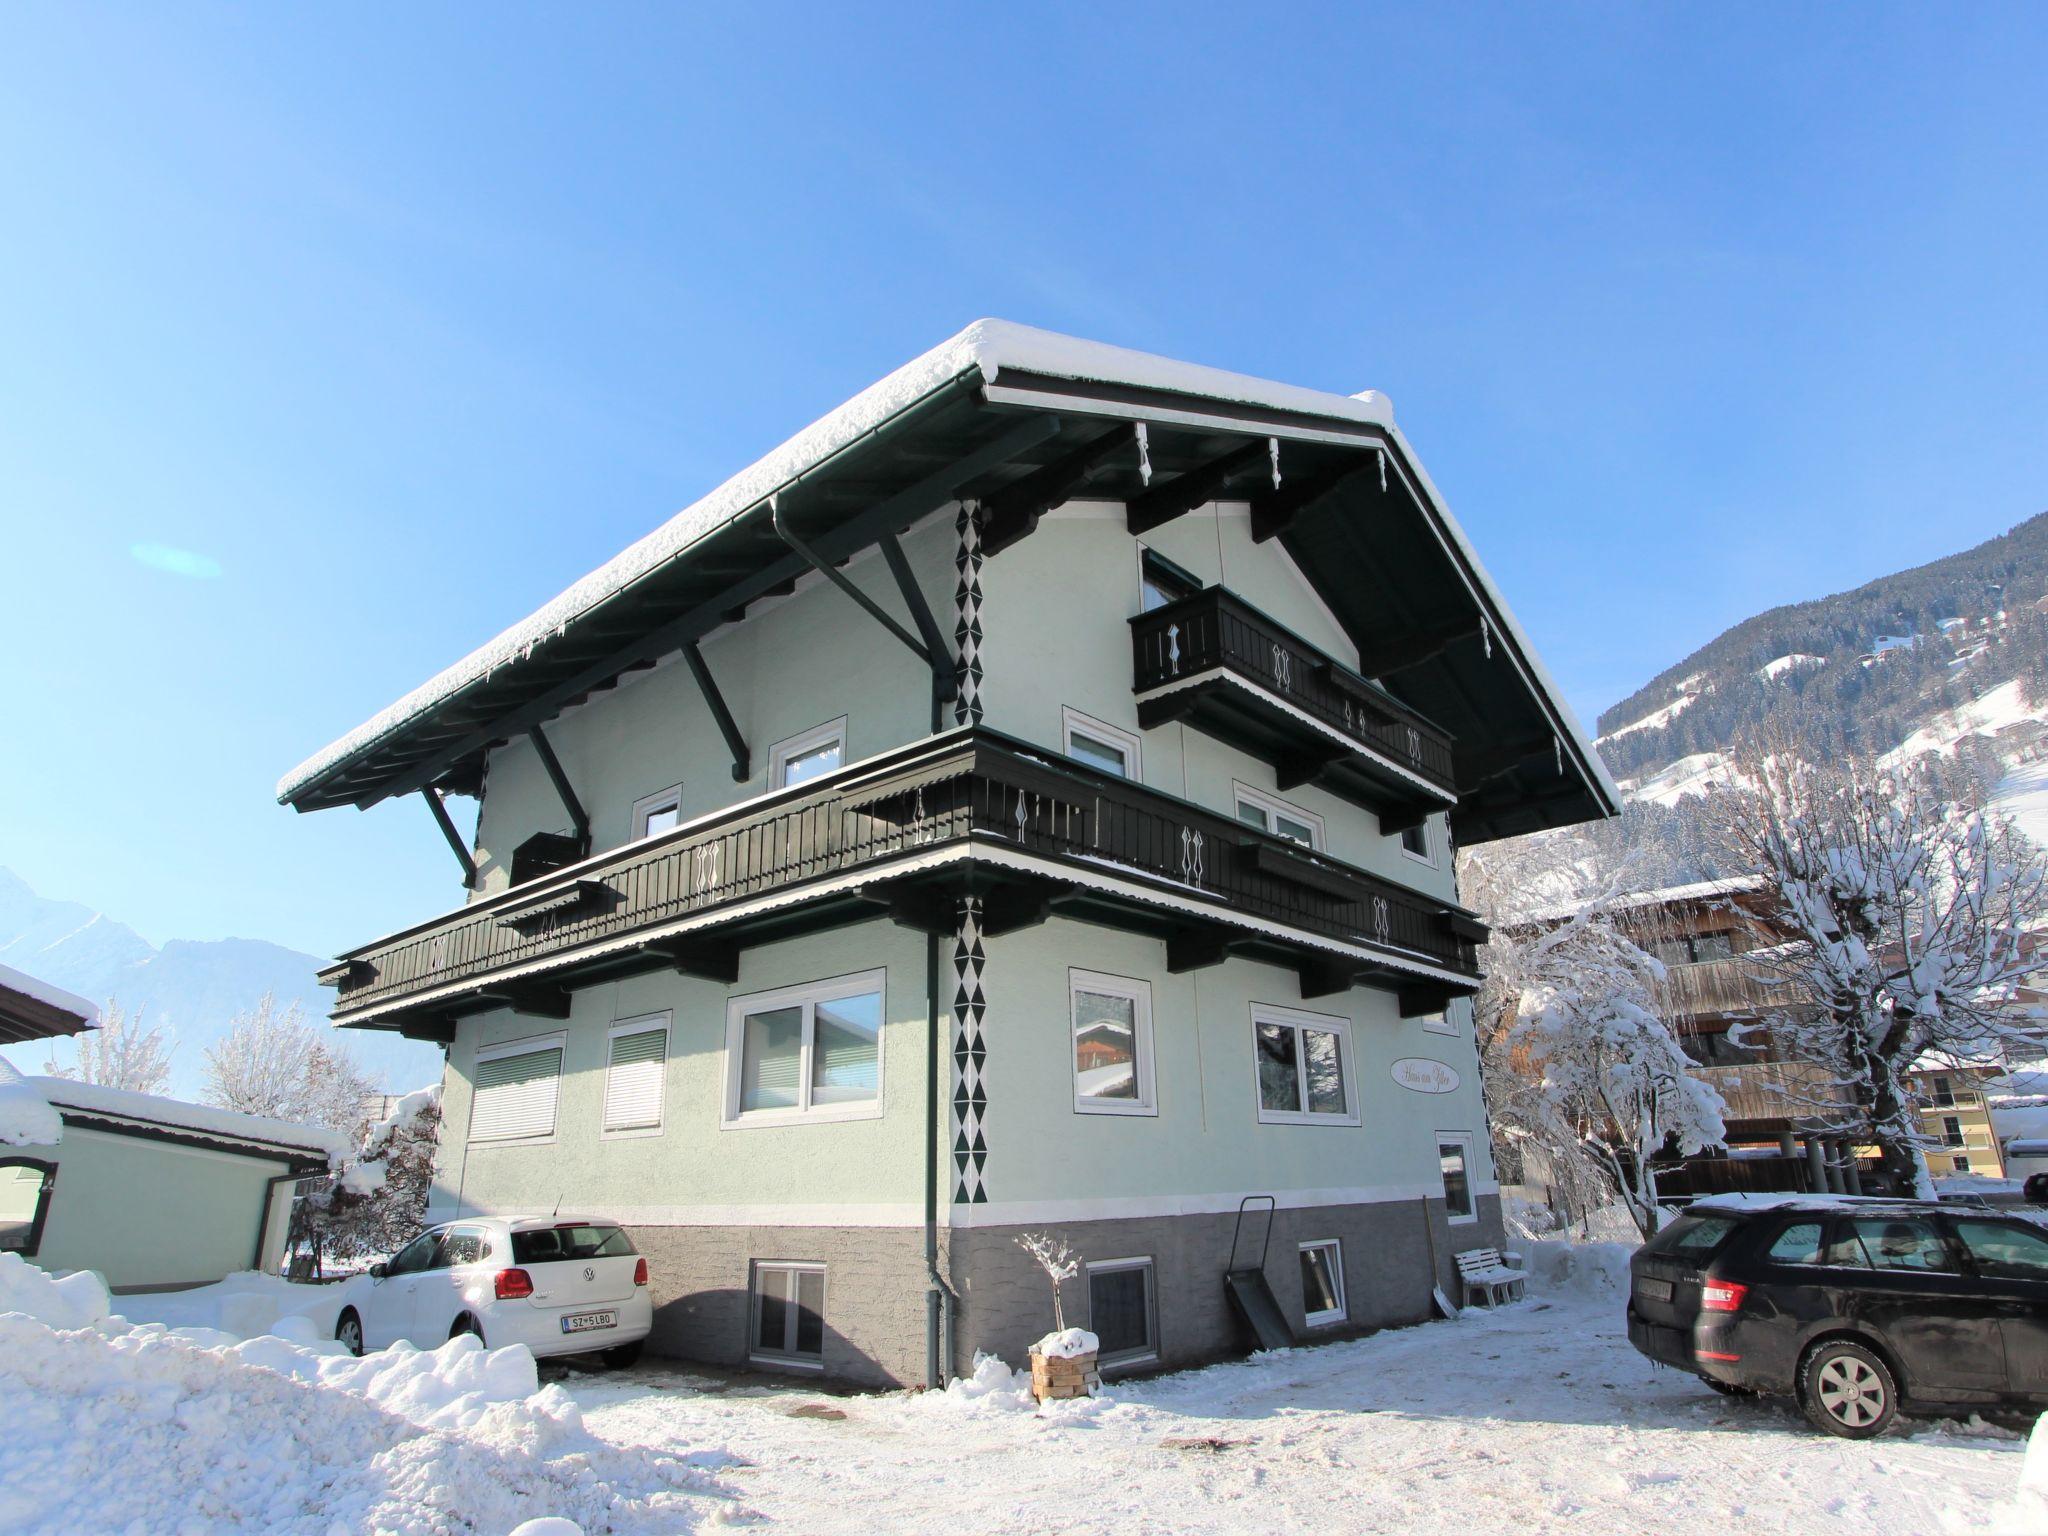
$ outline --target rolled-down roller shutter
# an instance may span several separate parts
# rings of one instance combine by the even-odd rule
[[[667,1036],[665,1023],[618,1033],[611,1036],[604,1105],[604,1128],[608,1131],[651,1129],[661,1124]]]
[[[560,1044],[528,1051],[494,1056],[477,1062],[475,1077],[475,1100],[472,1114],[471,1141],[530,1139],[549,1136],[554,1133],[562,1054]]]

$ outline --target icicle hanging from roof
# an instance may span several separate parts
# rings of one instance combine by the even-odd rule
[[[1381,492],[1385,493],[1388,487],[1387,474],[1387,457],[1384,446],[1376,448],[1380,486]]]
[[[1554,737],[1554,743],[1556,766],[1556,773],[1561,777],[1564,773],[1562,758],[1562,737]]]
[[[1482,613],[1480,619],[1481,631],[1485,657],[1490,660],[1492,656],[1492,649],[1490,625],[1486,616]]]
[[[1276,491],[1282,486],[1282,476],[1280,465],[1280,445],[1277,437],[1269,437],[1268,444],[1273,487]]]
[[[1148,487],[1152,476],[1152,467],[1150,463],[1147,424],[1141,421],[1135,424],[1135,436],[1139,454],[1141,482]]]

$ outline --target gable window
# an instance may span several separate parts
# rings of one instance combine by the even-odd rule
[[[1470,1171],[1472,1139],[1467,1133],[1438,1133],[1437,1150],[1448,1220],[1453,1224],[1476,1221],[1477,1216]]]
[[[1201,591],[1204,584],[1191,573],[1153,550],[1139,544],[1141,612],[1149,612]]]
[[[728,1007],[726,1125],[785,1122],[794,1119],[870,1118],[879,1113],[880,1034],[884,1003],[884,973],[878,970],[734,999]]]
[[[1323,847],[1324,826],[1321,818],[1238,782],[1235,786],[1236,815],[1239,821],[1314,850],[1319,850]]]
[[[469,1136],[470,1142],[526,1142],[546,1140],[555,1134],[558,1093],[565,1036],[557,1034],[481,1048],[476,1056]]]
[[[663,1014],[623,1021],[610,1029],[603,1113],[603,1132],[607,1135],[646,1135],[658,1133],[662,1125],[665,1074],[670,1016]]]
[[[1142,779],[1140,741],[1136,736],[1068,708],[1064,708],[1062,748],[1066,755],[1101,770],[1134,780]]]
[[[1405,828],[1400,833],[1401,846],[1405,855],[1426,863],[1435,863],[1431,847],[1428,824],[1424,822],[1416,826]]]
[[[1340,1243],[1333,1239],[1300,1244],[1299,1254],[1304,1300],[1305,1323],[1310,1327],[1324,1326],[1345,1321],[1347,1314]]]
[[[776,744],[770,749],[768,786],[771,790],[795,786],[834,772],[845,764],[847,719],[843,717]]]
[[[1150,985],[1143,981],[1070,969],[1070,1010],[1073,1030],[1074,1106],[1078,1113],[1157,1114],[1154,1081]]]
[[[750,1328],[750,1356],[759,1363],[817,1369],[823,1366],[825,1291],[825,1266],[817,1264],[759,1261],[754,1266]]]
[[[1153,1265],[1149,1257],[1092,1263],[1087,1266],[1090,1304],[1089,1329],[1098,1337],[1100,1365],[1132,1364],[1158,1357]]]
[[[632,812],[632,836],[635,840],[656,835],[673,829],[681,823],[680,813],[682,786],[676,785],[635,802]]]
[[[1288,1124],[1358,1124],[1349,1057],[1349,1022],[1345,1019],[1259,1005],[1253,1012],[1260,1122]]]
[[[14,1253],[30,1258],[37,1255],[56,1176],[56,1164],[41,1159],[19,1157],[0,1159],[0,1253]]]

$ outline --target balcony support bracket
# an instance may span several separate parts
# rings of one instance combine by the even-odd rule
[[[476,867],[471,853],[452,822],[440,791],[432,786],[422,788],[421,793],[451,850],[459,861],[463,872],[464,888],[474,889],[476,877]]]
[[[896,925],[926,934],[951,935],[958,931],[958,901],[953,894],[944,890],[901,883],[885,883],[860,887],[855,894],[861,899],[877,907]]]
[[[749,748],[712,675],[695,639],[681,645],[682,656],[732,756],[731,776],[736,783],[746,781],[750,775],[751,764]]]
[[[1223,963],[1232,952],[1234,935],[1220,927],[1197,927],[1178,930],[1166,939],[1167,970],[1177,975]]]
[[[1428,985],[1411,985],[1398,989],[1399,1016],[1404,1020],[1443,1012],[1448,1003],[1460,994],[1448,988]]]
[[[590,822],[541,726],[537,722],[527,728],[527,733],[558,796],[571,821],[573,832],[586,853],[589,849],[591,830]]]
[[[517,1014],[554,1020],[566,1020],[570,1015],[572,995],[567,988],[552,985],[519,983],[490,986],[480,989],[476,996],[488,1004],[507,1007]]]
[[[1049,465],[1032,472],[987,500],[985,506],[987,518],[982,537],[983,556],[990,557],[1033,533],[1043,515],[1084,488],[1093,471],[1121,452],[1135,450],[1135,438],[1129,430],[1120,426],[1083,445]]]
[[[1231,480],[1256,470],[1270,473],[1271,449],[1268,440],[1260,439],[1132,497],[1125,506],[1128,532],[1140,536],[1213,500],[1226,488]]]
[[[1276,787],[1283,792],[1311,784],[1330,768],[1350,755],[1340,747],[1328,751],[1296,754],[1275,765]]]
[[[1299,969],[1299,989],[1302,1000],[1307,1001],[1346,993],[1354,987],[1365,972],[1365,967],[1357,963],[1332,958],[1311,960]]]
[[[737,982],[739,971],[739,950],[735,944],[714,940],[683,936],[648,942],[645,948],[649,954],[657,956],[680,975],[730,985]]]

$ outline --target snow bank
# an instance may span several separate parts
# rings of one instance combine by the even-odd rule
[[[4,1059],[0,1059],[0,1145],[21,1146],[54,1146],[61,1141],[61,1117],[35,1087]]]
[[[354,1293],[351,1283],[312,1285],[254,1271],[240,1271],[212,1284],[182,1290],[130,1295],[120,1298],[120,1312],[130,1323],[159,1323],[174,1328],[208,1328],[245,1339],[277,1332],[289,1337],[331,1340],[341,1305]]]
[[[2018,1492],[2019,1513],[2030,1522],[2028,1529],[2048,1529],[2048,1413],[2038,1418],[2030,1435],[2019,1479]]]
[[[1099,1339],[1091,1332],[1076,1327],[1048,1333],[1031,1346],[1032,1352],[1048,1358],[1071,1359],[1099,1352]]]
[[[1626,1297],[1630,1284],[1630,1261],[1638,1245],[1615,1242],[1576,1242],[1540,1240],[1522,1244],[1518,1251],[1534,1285],[1550,1291],[1566,1291],[1594,1297]]]
[[[0,1253],[0,1314],[19,1314],[59,1328],[82,1328],[108,1316],[110,1308],[109,1293],[98,1275],[85,1271],[57,1279],[14,1253]]]

